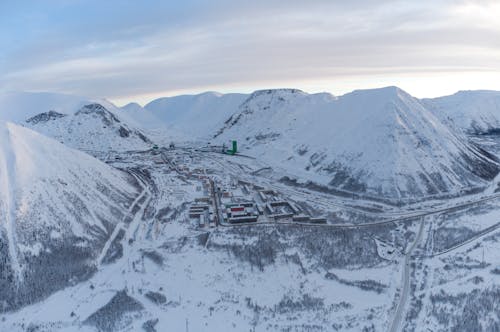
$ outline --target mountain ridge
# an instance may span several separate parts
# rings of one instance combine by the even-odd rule
[[[500,92],[489,90],[471,90],[469,91],[460,91],[452,95],[429,99],[423,99],[423,103],[444,122],[453,127],[468,134],[484,134],[500,132]]]
[[[458,134],[452,132],[417,99],[395,86],[380,89],[358,90],[331,100],[311,102],[311,95],[294,90],[276,90],[252,94],[226,122],[214,136],[217,141],[224,141],[235,138],[249,147],[246,151],[275,165],[294,164],[290,171],[297,168],[303,177],[340,189],[374,195],[383,195],[399,199],[415,196],[424,196],[450,193],[450,187],[459,191],[467,187],[482,186],[498,172],[497,163]],[[480,169],[489,171],[475,171],[474,163],[478,163]],[[280,156],[276,161],[267,156]],[[330,173],[330,181],[326,178]]]
[[[61,142],[65,142],[68,146],[82,150],[106,151],[111,150],[145,149],[151,146],[151,140],[139,129],[140,125],[106,99],[94,99],[80,96],[51,93],[1,93],[0,98],[0,120],[9,121],[31,128],[45,135],[56,139]]]

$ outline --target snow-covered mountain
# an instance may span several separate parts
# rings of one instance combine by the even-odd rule
[[[128,218],[128,210],[139,194],[140,186],[134,178],[103,163],[79,151],[74,150],[29,129],[10,123],[0,122],[0,306],[0,311],[10,310],[39,299],[57,290],[89,276],[96,268],[96,261],[116,225]]]
[[[137,103],[133,102],[131,102],[121,107],[122,110],[128,112],[134,113],[135,112],[142,112],[146,110],[142,107],[142,106]]]
[[[68,146],[83,150],[89,150],[100,151],[146,149],[151,146],[150,140],[139,130],[131,127],[124,122],[102,105],[98,103],[92,103],[82,106],[75,114],[64,114],[53,111],[45,112],[37,115],[26,120],[26,125],[31,128],[50,137],[54,138]]]
[[[136,127],[136,123],[107,100],[95,100],[77,96],[43,93],[10,93],[0,95],[0,119],[11,121],[24,125],[47,136],[54,138],[71,147],[83,150],[95,150],[99,151],[145,149],[151,146],[150,140]]]
[[[253,93],[213,136],[221,143],[235,138],[253,155],[274,165],[280,166],[305,179],[337,189],[369,195],[400,199],[455,193],[475,187],[482,187],[498,173],[499,168],[490,155],[455,134],[436,117],[424,107],[420,101],[396,87],[356,91],[337,98],[327,94],[308,94],[295,89],[265,90]]]
[[[434,114],[445,122],[467,133],[474,134],[484,134],[500,132],[500,92],[496,91],[460,91],[453,95],[430,99],[421,100]]]
[[[221,94],[213,92],[207,92],[199,95],[184,95],[157,99],[147,104],[145,108],[152,116],[158,119],[157,123],[165,124],[168,128],[177,133],[181,137],[188,139],[204,138],[211,135],[223,122],[237,110],[239,106],[249,95],[235,93],[229,94]]]
[[[147,131],[148,135],[149,135],[156,130],[160,130],[162,133],[164,135],[169,133],[168,125],[158,118],[154,113],[144,108],[137,103],[130,103],[120,108],[120,114],[125,115],[136,123],[138,127],[142,128],[142,129]]]
[[[68,145],[88,146],[68,136],[96,140],[100,149],[113,149],[123,137],[115,132],[125,122],[129,130],[148,113],[160,124],[164,122],[151,111],[134,104],[118,109],[102,101],[65,97],[65,103],[45,102],[46,111],[13,101],[13,108],[0,109],[0,115],[18,119],[24,126],[0,122],[0,331],[252,331],[449,331],[498,331],[499,294],[498,235],[499,228],[498,179],[490,181],[499,168],[494,158],[438,119],[423,102],[394,87],[372,90],[362,90],[338,97],[326,93],[308,94],[296,89],[260,90],[231,105],[215,107],[217,96],[172,107],[168,126],[178,126],[190,138],[209,136],[212,141],[224,144],[236,138],[243,153],[257,157],[225,156],[205,151],[197,142],[185,142],[185,147],[162,150],[162,154],[127,151],[109,159],[107,165],[25,127],[29,126],[52,135],[58,132]],[[253,202],[258,221],[237,225],[214,213],[225,205]],[[489,190],[476,195],[410,203],[435,195],[446,196],[490,183]],[[491,143],[491,154],[500,151],[498,137],[477,136],[474,141]],[[363,199],[364,195],[412,204],[401,207]],[[151,131],[159,137],[171,134],[162,127]],[[209,214],[199,218],[196,213],[200,207]],[[359,193],[342,197],[337,190]],[[206,200],[215,191],[215,200]]]

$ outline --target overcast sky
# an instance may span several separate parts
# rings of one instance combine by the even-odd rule
[[[368,0],[352,1],[286,0],[247,1],[229,0],[138,1],[98,0],[0,0],[0,91],[49,91],[108,98],[120,104],[133,100],[144,103],[156,97],[205,91],[246,92],[261,88],[294,87],[310,92],[326,91],[341,95],[354,89],[397,85],[419,98],[450,94],[462,89],[500,89],[500,1],[434,0],[424,1]]]

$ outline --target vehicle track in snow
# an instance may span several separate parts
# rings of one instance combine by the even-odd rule
[[[141,188],[142,186],[142,192],[138,195],[134,201],[129,207],[122,221],[116,225],[112,233],[109,238],[106,242],[97,260],[97,267],[100,268],[105,257],[111,245],[119,234],[120,230],[124,230],[126,233],[128,228],[126,227],[125,220],[130,217],[135,217],[132,214],[134,207],[138,205],[141,200],[146,196],[147,196],[149,191],[144,183],[134,172],[128,172],[139,182],[137,183],[142,183]],[[147,206],[145,201],[142,207]],[[143,210],[141,208],[136,214],[137,214]]]
[[[481,231],[468,239],[457,244],[447,249],[440,251],[440,252],[429,255],[428,257],[435,257],[440,256],[458,249],[475,241],[479,239],[500,229],[500,222],[499,222]]]

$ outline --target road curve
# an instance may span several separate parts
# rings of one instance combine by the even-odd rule
[[[410,264],[412,256],[413,251],[418,245],[421,239],[423,231],[424,225],[424,219],[420,224],[419,230],[417,235],[414,241],[405,256],[403,269],[402,284],[399,300],[396,309],[391,325],[390,332],[396,332],[400,331],[402,321],[404,317],[406,305],[410,294],[410,279],[411,273]]]

